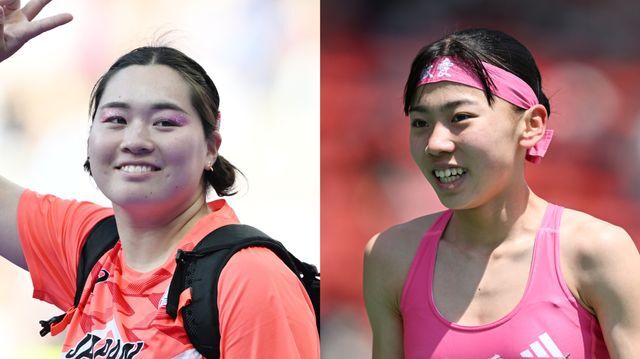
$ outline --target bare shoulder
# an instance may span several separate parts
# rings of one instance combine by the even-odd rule
[[[625,277],[625,272],[637,267],[639,263],[638,249],[628,233],[622,228],[582,212],[565,208],[560,227],[560,254],[565,280],[576,298],[586,307],[593,312],[595,302],[594,298],[603,293],[602,284],[613,283],[620,278]]]
[[[396,225],[384,231],[373,236],[368,242],[365,249],[365,276],[375,276],[377,282],[384,285],[387,289],[399,294],[417,249],[422,239],[424,234],[441,214],[441,212],[420,217],[404,223]]]
[[[402,290],[407,274],[419,245],[425,233],[440,214],[436,213],[415,219],[392,227],[372,237],[365,248],[363,282],[364,300],[373,335],[373,356],[377,358],[403,358],[402,317],[400,305]]]
[[[637,251],[636,247],[631,237],[624,229],[620,227],[582,212],[570,209],[565,209],[561,224],[560,233],[563,244],[563,250],[566,250],[567,254],[587,266],[595,265],[597,261],[607,260],[609,258],[613,259],[621,251]]]
[[[382,232],[375,235],[369,240],[365,249],[365,255],[370,258],[377,261],[389,262],[389,264],[398,264],[404,260],[409,255],[409,260],[411,260],[420,243],[422,238],[426,231],[441,214],[441,212],[416,218],[410,221],[393,226]]]
[[[640,309],[637,304],[640,299],[640,283],[637,279],[637,275],[640,271],[640,254],[633,240],[624,229],[578,211],[567,210],[563,218],[560,232],[561,260],[565,260],[567,283],[575,296],[587,310],[596,315],[612,357],[635,357],[640,347]]]
[[[566,283],[574,295],[587,309],[593,313],[597,311],[599,305],[604,301],[602,297],[608,293],[619,292],[625,284],[616,285],[616,283],[628,283],[630,274],[640,269],[640,257],[635,243],[626,231],[622,228],[582,212],[569,209],[565,209],[560,230],[560,246],[561,260]]]

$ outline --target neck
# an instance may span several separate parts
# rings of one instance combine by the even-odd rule
[[[525,182],[524,185],[518,186],[510,191],[506,191],[480,206],[470,209],[456,210],[447,229],[445,239],[473,248],[484,248],[490,251],[506,241],[521,238],[531,238],[531,232],[535,233],[539,226],[546,207],[546,202],[532,192]]]
[[[171,256],[176,245],[193,226],[203,217],[207,215],[210,211],[203,196],[200,196],[182,208],[173,208],[165,211],[157,210],[129,210],[114,204],[114,210],[126,265],[138,271],[145,272],[162,265]]]

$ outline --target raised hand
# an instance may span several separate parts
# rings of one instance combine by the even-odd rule
[[[0,62],[11,56],[14,53],[29,40],[47,31],[69,22],[73,17],[69,14],[60,14],[42,19],[37,20],[33,20],[37,15],[51,0],[32,0],[26,4],[23,8],[20,8],[20,0],[0,0]]]

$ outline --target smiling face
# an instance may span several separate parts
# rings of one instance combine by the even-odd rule
[[[131,65],[117,72],[108,82],[98,104],[91,130],[88,144],[91,172],[100,190],[117,206],[125,208],[146,207],[151,204],[156,209],[160,207],[183,208],[200,199],[204,200],[205,194],[202,177],[207,164],[215,161],[217,153],[216,144],[206,140],[201,121],[190,100],[191,90],[188,83],[173,69],[164,65]]]
[[[516,182],[523,179],[523,159],[525,149],[519,146],[519,134],[523,129],[519,114],[512,105],[497,97],[490,107],[482,90],[447,82],[426,85],[419,91],[409,113],[410,123],[410,142],[412,157],[436,192],[444,206],[454,209],[466,209],[478,207],[505,191]]]

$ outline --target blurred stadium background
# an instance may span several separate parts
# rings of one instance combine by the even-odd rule
[[[402,112],[402,92],[411,61],[420,48],[452,31],[469,27],[491,27],[513,34],[532,51],[541,69],[544,89],[551,101],[550,126],[556,130],[556,137],[545,160],[539,165],[529,166],[527,177],[534,191],[550,201],[584,211],[623,227],[640,243],[640,46],[636,38],[640,15],[640,3],[632,0],[597,1],[591,0],[519,2],[506,0],[394,1],[370,0],[321,0],[321,222],[323,282],[322,286],[323,358],[370,358],[370,332],[363,304],[361,285],[363,247],[372,235],[392,225],[442,208],[435,195],[410,158],[408,147],[408,123]]]
[[[168,44],[182,50],[201,64],[215,81],[221,95],[222,129],[223,143],[220,152],[245,173],[247,180],[240,185],[240,193],[229,200],[243,222],[252,224],[285,243],[300,259],[319,264],[319,126],[320,74],[319,21],[320,1],[196,0],[181,2],[162,0],[126,0],[92,1],[71,0],[52,2],[41,15],[69,12],[76,17],[71,23],[31,41],[14,56],[0,65],[0,167],[2,175],[23,186],[45,193],[53,193],[63,197],[89,200],[108,205],[82,167],[86,154],[89,94],[96,80],[120,55],[136,47],[151,44]],[[59,314],[59,310],[31,298],[32,288],[28,273],[0,259],[0,346],[0,358],[58,358],[63,336],[40,339],[38,321]]]

